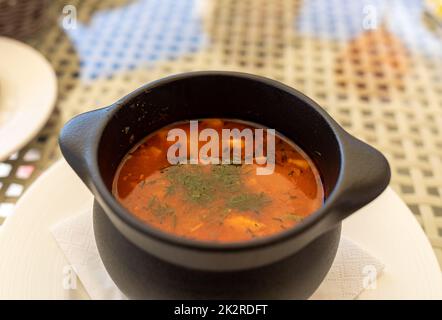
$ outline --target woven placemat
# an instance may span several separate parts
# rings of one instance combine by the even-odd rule
[[[422,0],[367,1],[323,0],[300,1],[296,0],[220,0],[214,1],[181,0],[97,1],[68,1],[76,9],[77,23],[75,29],[62,29],[64,15],[61,6],[56,7],[61,20],[30,43],[47,57],[57,72],[60,92],[56,111],[46,127],[39,136],[23,150],[0,166],[0,214],[7,215],[25,187],[59,156],[56,137],[63,122],[78,113],[110,104],[144,83],[170,74],[195,70],[233,70],[259,74],[281,81],[307,94],[327,109],[337,121],[353,134],[380,149],[389,159],[392,169],[392,186],[409,206],[428,236],[440,261],[442,254],[442,40],[434,30],[427,25]],[[25,178],[17,177],[17,173],[27,171],[22,166],[35,166],[34,170]],[[31,149],[34,161],[25,160]]]

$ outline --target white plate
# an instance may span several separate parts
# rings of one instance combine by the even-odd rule
[[[7,219],[0,233],[0,299],[48,299],[89,298],[79,283],[77,290],[64,290],[63,284],[65,273],[69,271],[68,264],[49,231],[49,227],[61,220],[81,212],[92,205],[92,195],[62,159],[41,176],[28,190],[18,203],[15,214]],[[387,189],[380,197],[344,222],[343,234],[357,243],[382,260],[386,265],[385,271],[377,282],[377,288],[363,292],[360,298],[373,299],[442,299],[442,281],[440,269],[428,240],[408,208],[391,189]]]
[[[4,37],[0,37],[0,152],[0,162],[21,148],[34,137],[47,121],[53,109],[56,98],[57,88],[56,76],[51,66],[41,54],[26,44]]]

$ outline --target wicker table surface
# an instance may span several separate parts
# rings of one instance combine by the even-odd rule
[[[0,222],[13,212],[14,204],[29,184],[60,156],[57,144],[57,135],[63,123],[75,114],[110,104],[144,83],[174,73],[196,70],[234,70],[258,74],[281,81],[302,91],[327,109],[335,119],[353,134],[380,149],[389,159],[392,169],[391,185],[412,210],[432,243],[438,259],[442,263],[442,39],[440,31],[428,17],[420,0],[310,0],[240,0],[136,0],[78,1],[70,0],[68,9],[76,9],[76,26],[64,25],[63,2],[55,3],[50,11],[58,18],[28,42],[48,59],[56,71],[59,84],[59,96],[53,115],[45,127],[31,143],[0,165]]]

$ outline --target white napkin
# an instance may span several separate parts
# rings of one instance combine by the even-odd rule
[[[90,210],[65,220],[51,227],[52,234],[72,267],[75,271],[90,297],[94,299],[127,299],[116,286],[108,274],[100,258],[93,234],[92,214]],[[381,274],[384,266],[379,260],[372,256],[350,240],[342,236],[336,257],[331,268],[324,281],[310,299],[355,299],[365,289],[374,288],[377,277]]]

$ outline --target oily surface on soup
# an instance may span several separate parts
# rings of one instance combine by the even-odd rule
[[[258,175],[256,170],[261,164],[219,164],[181,164],[171,165],[167,158],[167,150],[175,141],[167,141],[169,129],[180,128],[189,134],[189,121],[166,127],[149,136],[132,150],[123,160],[114,179],[113,194],[131,213],[144,222],[167,233],[196,240],[220,242],[236,242],[276,234],[294,226],[322,205],[324,194],[319,174],[310,159],[295,145],[276,135],[275,140],[275,165],[273,173],[266,175]],[[215,129],[221,138],[221,130],[236,128],[240,130],[247,128],[255,129],[252,125],[240,122],[216,119],[199,120],[198,129],[210,128]],[[198,142],[200,147],[206,142]]]

